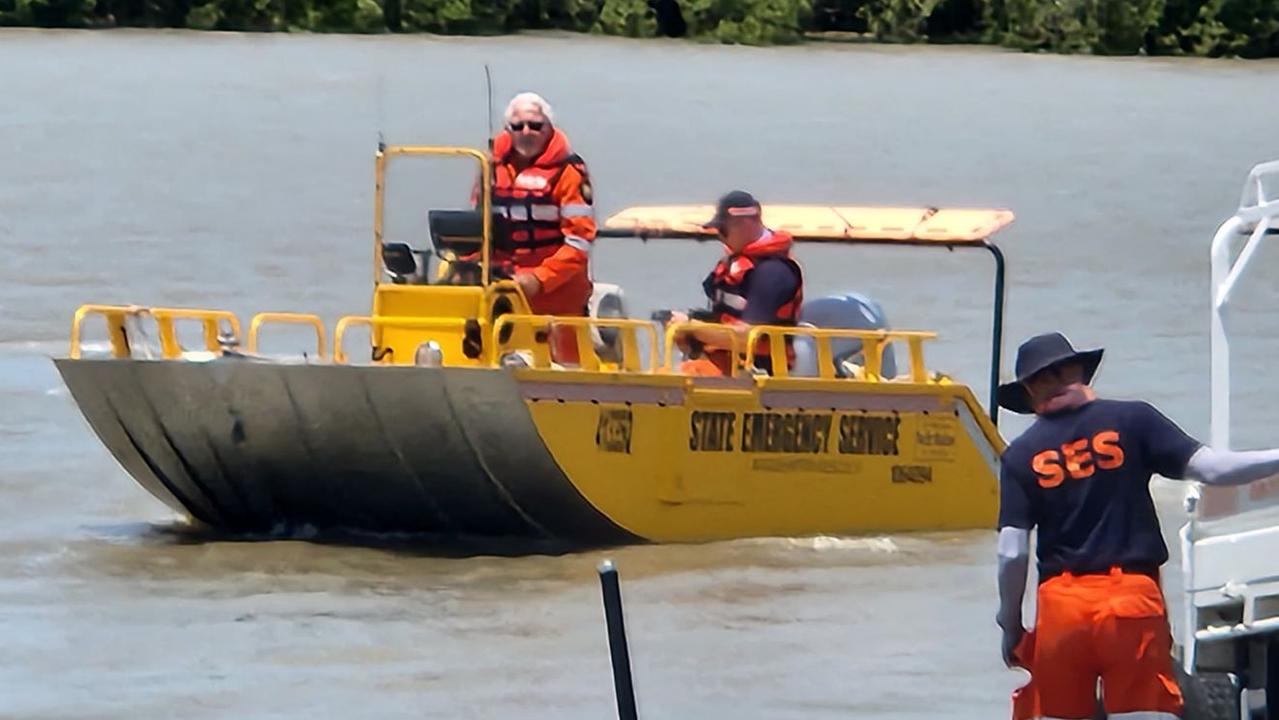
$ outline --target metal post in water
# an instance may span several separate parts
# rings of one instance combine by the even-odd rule
[[[999,418],[998,387],[1000,383],[1004,322],[1005,286],[1005,259],[1002,252],[998,246],[988,240],[982,244],[992,253],[996,263],[994,292],[992,342],[990,377],[990,398],[988,411],[993,424],[998,427]]]
[[[612,561],[606,559],[598,568],[602,590],[608,638],[619,718],[623,720],[637,720],[638,716],[637,712],[628,651],[618,573]]]

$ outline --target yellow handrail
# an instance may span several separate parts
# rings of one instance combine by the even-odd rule
[[[333,358],[335,363],[347,363],[347,357],[343,347],[345,332],[352,326],[366,326],[372,329],[390,326],[408,328],[443,329],[452,330],[465,327],[469,319],[453,317],[408,317],[386,316],[344,316],[337,322],[334,333]]]
[[[130,353],[127,337],[124,332],[124,318],[137,313],[143,309],[137,306],[118,306],[86,304],[78,308],[74,315],[71,331],[69,354],[71,359],[80,359],[82,355],[81,340],[83,319],[91,315],[102,315],[107,322],[108,333],[112,348],[112,356],[116,358],[128,357]]]
[[[326,332],[322,319],[318,316],[313,314],[282,312],[263,312],[257,314],[252,318],[249,331],[247,348],[249,353],[257,353],[258,337],[262,325],[270,323],[309,325],[315,330],[317,339],[317,356],[322,359],[327,356],[326,345]]]
[[[835,377],[831,341],[835,339],[856,339],[862,341],[865,360],[865,373],[867,381],[878,382],[882,376],[882,358],[884,347],[895,341],[906,341],[910,352],[911,382],[924,383],[928,380],[923,354],[923,341],[937,338],[934,332],[864,330],[783,326],[753,326],[748,334],[746,345],[748,352],[747,362],[761,339],[768,338],[774,377],[788,377],[789,373],[784,338],[788,336],[801,336],[814,338],[816,347],[819,378],[830,379]]]
[[[84,305],[77,309],[72,324],[70,355],[71,359],[78,359],[82,356],[81,341],[83,319],[90,315],[101,315],[106,319],[113,357],[120,358],[131,357],[131,352],[124,328],[125,319],[130,316],[150,315],[155,321],[159,330],[163,358],[170,359],[180,357],[183,351],[177,339],[174,321],[180,319],[195,319],[203,321],[206,350],[213,352],[220,350],[218,322],[229,321],[237,343],[241,335],[239,319],[230,311],[177,308],[150,308],[135,306]]]
[[[600,370],[601,362],[590,334],[591,328],[615,328],[621,331],[622,347],[622,360],[620,369],[626,372],[642,373],[646,371],[640,360],[639,332],[644,331],[650,338],[648,357],[648,372],[654,372],[659,368],[658,343],[657,333],[651,322],[625,318],[603,318],[538,315],[504,314],[497,318],[492,329],[492,347],[500,351],[493,353],[493,365],[500,363],[501,350],[507,343],[500,342],[500,337],[508,326],[513,328],[523,325],[533,332],[545,328],[548,332],[556,326],[574,327],[578,347],[579,363],[582,370],[594,372]],[[529,348],[534,350],[534,367],[549,367],[549,352],[545,356],[536,348]]]
[[[488,362],[496,367],[509,342],[503,343],[500,339],[507,330],[523,327],[530,332],[546,331],[546,348],[532,347],[535,367],[550,367],[549,332],[557,326],[572,327],[576,333],[581,370],[599,372],[603,363],[595,349],[590,329],[619,329],[622,347],[620,371],[636,373],[674,372],[674,348],[678,335],[691,332],[727,335],[733,358],[730,368],[731,377],[750,362],[759,343],[767,338],[774,377],[790,376],[784,338],[800,336],[814,339],[819,378],[836,378],[831,342],[838,339],[862,340],[866,382],[881,382],[884,347],[899,340],[907,343],[910,356],[910,382],[923,383],[929,382],[923,354],[923,341],[937,338],[935,332],[864,330],[783,326],[754,326],[749,329],[744,347],[737,327],[723,324],[692,321],[668,324],[665,335],[664,364],[659,365],[657,332],[651,322],[625,318],[569,317],[511,314],[498,316],[490,330]],[[238,316],[222,310],[100,305],[83,305],[76,310],[71,329],[70,358],[81,359],[83,320],[90,315],[101,315],[106,319],[113,358],[126,358],[132,356],[124,321],[131,316],[151,315],[158,325],[163,359],[174,359],[183,355],[174,326],[176,319],[202,320],[207,350],[220,351],[219,322],[229,322],[237,343],[242,335]],[[475,319],[448,317],[346,316],[337,321],[333,342],[333,360],[345,364],[348,359],[343,347],[346,331],[354,326],[435,329],[457,332]],[[314,314],[266,312],[253,316],[248,337],[248,352],[256,352],[261,327],[271,322],[308,325],[316,331],[318,356],[326,358],[326,334],[322,320]],[[640,332],[649,335],[647,367],[641,358]],[[481,333],[487,323],[480,321]]]
[[[232,327],[236,342],[242,336],[240,323],[237,316],[228,311],[200,309],[170,308],[153,308],[145,310],[155,318],[159,331],[163,355],[167,360],[179,357],[183,351],[177,339],[174,321],[178,319],[189,319],[202,320],[206,349],[212,352],[220,350],[218,321],[228,321]]]

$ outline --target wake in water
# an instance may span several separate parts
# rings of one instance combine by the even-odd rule
[[[237,532],[210,528],[175,516],[170,522],[135,523],[109,528],[106,535],[112,540],[158,541],[177,545],[225,543],[260,543],[300,541],[322,545],[383,550],[417,556],[446,558],[548,556],[596,552],[602,548],[572,547],[558,541],[518,537],[481,537],[417,533],[392,532],[382,533],[344,528],[319,528],[308,523],[292,524],[279,523],[267,532]]]
[[[0,341],[0,355],[17,355],[62,356],[67,354],[69,346],[66,339],[26,340],[11,340]],[[87,354],[101,354],[108,357],[112,349],[109,341],[103,340],[99,342],[91,341],[84,341],[81,346],[83,351]]]
[[[875,553],[899,553],[901,548],[896,540],[889,536],[868,537],[813,536],[811,537],[779,537],[746,539],[738,541],[734,544],[819,551],[869,551]]]

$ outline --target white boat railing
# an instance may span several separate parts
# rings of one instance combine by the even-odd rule
[[[1234,290],[1266,236],[1279,231],[1279,160],[1255,166],[1248,176],[1236,214],[1220,226],[1212,242],[1211,257],[1212,314],[1211,323],[1211,439],[1213,447],[1228,448],[1230,444],[1230,359],[1226,312]],[[1231,252],[1237,237],[1247,235],[1248,239],[1238,257],[1232,261]],[[1276,185],[1274,194],[1268,194],[1267,178],[1273,179]]]
[[[1279,488],[1268,482],[1255,488],[1210,488],[1211,498],[1197,482],[1190,486],[1185,500],[1190,519],[1181,531],[1185,623],[1183,663],[1187,672],[1195,672],[1198,643],[1264,632],[1279,614],[1257,611],[1273,603],[1257,601],[1275,595],[1279,561],[1272,567],[1261,567],[1255,562],[1243,562],[1240,543],[1272,547],[1279,553],[1279,527],[1255,528],[1200,538],[1201,523],[1207,520],[1218,520],[1250,508],[1254,501],[1279,495]],[[1248,175],[1236,213],[1220,225],[1211,243],[1211,274],[1210,393],[1211,411],[1210,440],[1213,447],[1223,449],[1231,448],[1231,383],[1229,306],[1235,290],[1266,238],[1279,236],[1279,160],[1256,165]],[[1201,611],[1205,604],[1237,603],[1243,606],[1243,622],[1219,627],[1201,627]],[[1234,251],[1241,238],[1247,238],[1237,256]]]

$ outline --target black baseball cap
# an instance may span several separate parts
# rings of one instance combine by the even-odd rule
[[[749,193],[741,190],[735,190],[726,194],[719,199],[715,216],[709,221],[703,224],[704,228],[720,229],[729,217],[737,217],[760,216],[761,204]]]

